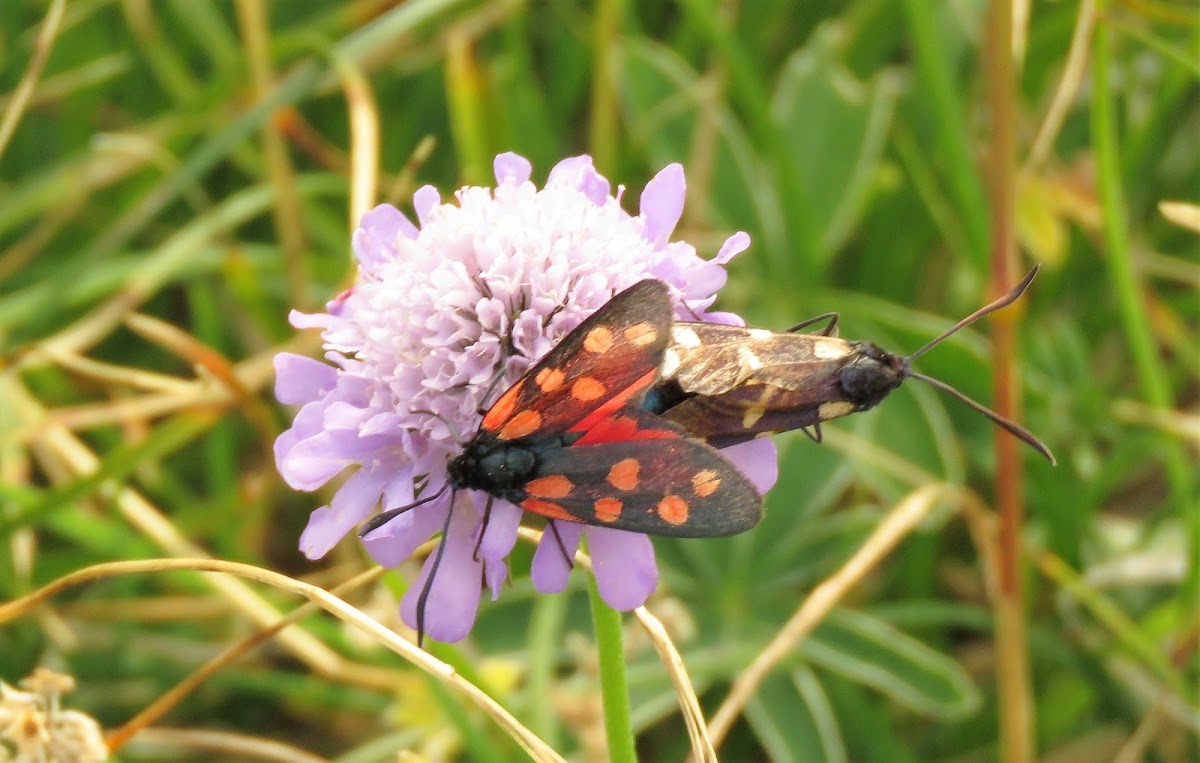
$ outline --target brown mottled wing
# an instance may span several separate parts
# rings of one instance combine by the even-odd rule
[[[639,408],[627,407],[595,426],[571,447],[551,449],[541,455],[537,476],[524,486],[528,496],[521,504],[522,508],[553,518],[644,533],[682,537],[715,537],[740,533],[755,526],[762,517],[762,499],[749,479],[714,449],[688,436],[684,431]]]
[[[484,417],[480,429],[493,432],[500,441],[513,441],[528,437],[550,437],[569,432],[586,432],[591,426],[632,401],[636,401],[655,381],[669,337],[673,309],[666,285],[656,280],[644,280],[621,292],[573,330],[517,382],[496,400]]]
[[[850,409],[821,406],[847,400],[838,383],[838,371],[851,356],[851,345],[842,339],[817,335],[787,333],[712,324],[678,323],[673,330],[673,341],[666,354],[666,371],[660,385],[679,385],[674,395],[683,398],[656,412],[696,436],[722,446],[762,434],[775,433],[810,426],[845,413]]]

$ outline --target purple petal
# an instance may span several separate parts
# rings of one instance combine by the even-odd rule
[[[361,468],[343,484],[335,494],[330,506],[320,508],[311,513],[309,522],[301,536],[299,546],[301,551],[311,560],[321,559],[350,530],[368,517],[379,500],[382,488],[387,478],[386,473],[372,472]]]
[[[647,183],[640,200],[640,209],[642,217],[646,220],[645,237],[658,246],[664,245],[681,217],[686,195],[686,183],[682,165],[672,162]]]
[[[566,158],[557,163],[551,170],[548,176],[546,184],[547,187],[559,185],[578,187],[585,171],[593,169],[593,159],[587,154]]]
[[[317,489],[348,465],[365,461],[377,449],[388,442],[388,437],[361,437],[354,430],[328,430],[303,440],[290,449],[277,465],[287,484],[296,489],[309,491]]]
[[[494,160],[494,173],[498,184],[510,183],[516,185],[528,181],[532,173],[532,165],[527,159],[513,152],[506,152],[496,156]]]
[[[776,446],[770,438],[760,437],[745,442],[723,448],[719,451],[751,480],[760,494],[764,494],[774,485],[778,478],[778,456]]]
[[[592,559],[595,579],[602,599],[615,609],[626,611],[641,607],[657,586],[658,575],[653,546],[648,536],[615,529],[586,526],[584,530],[588,538],[588,550]]]
[[[424,225],[428,223],[429,217],[432,209],[440,204],[440,195],[436,188],[431,185],[421,186],[415,193],[413,199],[414,209],[421,224]]]
[[[424,608],[424,623],[426,635],[434,639],[445,642],[458,642],[467,636],[474,622],[480,598],[482,565],[472,559],[474,549],[473,530],[478,518],[473,511],[457,511],[452,518],[448,536],[442,540],[445,550],[436,571],[432,570],[438,559],[438,552],[431,553],[424,566],[421,574],[403,598],[400,609],[402,618],[409,627],[417,628],[417,606],[420,595],[432,571],[436,572]]]
[[[318,328],[323,329],[328,328],[335,319],[332,315],[322,313],[310,314],[301,312],[297,310],[293,310],[289,312],[289,323],[294,327],[298,329]]]
[[[274,365],[276,376],[275,394],[281,403],[289,405],[303,405],[323,397],[337,385],[337,370],[326,364],[308,357],[282,351],[274,357]]]
[[[713,261],[714,263],[722,265],[727,264],[733,257],[749,248],[751,241],[750,236],[743,231],[739,231],[728,238],[721,247]]]
[[[418,547],[430,538],[444,526],[446,512],[449,507],[449,501],[445,500],[417,507],[396,517],[363,538],[364,546],[372,558],[383,567],[392,568],[397,567],[412,555]]]
[[[572,568],[571,564],[584,527],[576,522],[560,522],[549,523],[535,551],[531,566],[531,576],[535,589],[542,593],[558,593],[565,589]],[[566,552],[565,557],[552,528],[556,528]]]
[[[364,214],[352,238],[352,248],[359,264],[368,272],[377,272],[380,266],[397,256],[397,238],[402,237],[413,239],[420,233],[401,211],[389,204],[380,204]]]
[[[611,188],[609,181],[595,170],[592,158],[587,154],[562,160],[551,171],[547,181],[547,187],[561,185],[577,188],[593,204],[600,206],[608,202]]]
[[[493,503],[487,526],[483,530],[483,534],[479,549],[480,556],[489,562],[499,562],[509,555],[517,540],[517,532],[524,514],[523,510],[507,501],[496,499]]]
[[[323,423],[324,409],[327,404],[323,401],[314,401],[303,406],[294,418],[292,427],[280,434],[274,444],[274,451],[277,467],[281,471],[290,452],[298,443],[314,436],[323,429]]]
[[[736,326],[746,326],[745,320],[735,313],[718,311],[702,313],[698,316],[701,321],[718,324]]]

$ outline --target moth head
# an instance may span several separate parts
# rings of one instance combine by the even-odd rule
[[[904,359],[868,342],[853,342],[851,358],[838,372],[838,381],[843,391],[858,411],[868,410],[878,404],[903,382],[909,371]]]
[[[895,356],[872,345],[866,346],[869,350],[878,354],[878,358],[868,357],[864,348],[864,368],[871,362],[877,364],[869,367],[876,378],[856,380],[864,391],[883,390],[875,404],[906,378],[915,378],[946,392],[988,418],[1043,455],[1052,465],[1056,464],[1055,458],[1047,446],[1030,431],[972,399],[944,382],[915,371],[910,367],[913,361],[955,333],[983,317],[1012,303],[1024,293],[1040,269],[1036,265],[1013,289],[1003,296],[960,321],[948,330],[908,356]],[[871,375],[864,372],[863,377]]]

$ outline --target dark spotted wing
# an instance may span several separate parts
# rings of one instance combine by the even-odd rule
[[[644,280],[619,293],[571,332],[494,403],[483,418],[480,430],[493,433],[500,442],[556,436],[568,432],[583,432],[632,401],[636,401],[655,381],[669,338],[673,310],[666,285],[656,280]]]
[[[591,427],[581,439],[569,447],[549,449],[541,455],[537,476],[523,487],[528,497],[519,504],[525,509],[547,517],[650,534],[684,537],[714,537],[736,534],[754,527],[762,517],[762,499],[750,481],[714,449],[688,436],[683,430],[639,408],[627,407]]]

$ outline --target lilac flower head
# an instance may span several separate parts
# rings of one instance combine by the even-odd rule
[[[301,407],[292,425],[274,444],[278,468],[289,486],[313,491],[344,471],[349,474],[328,504],[314,511],[299,544],[309,559],[321,558],[350,530],[375,513],[413,503],[416,492],[429,497],[447,484],[446,464],[478,428],[481,399],[503,362],[503,374],[486,403],[490,403],[571,330],[619,291],[649,276],[670,286],[680,318],[704,317],[726,277],[724,264],[750,244],[744,232],[730,238],[714,260],[701,259],[690,244],[667,241],[682,212],[685,188],[682,166],[671,164],[650,181],[642,194],[640,216],[629,215],[586,155],[559,162],[540,191],[530,180],[531,163],[511,152],[495,158],[496,189],[465,187],[447,204],[430,185],[417,190],[413,200],[419,226],[388,204],[366,213],[352,239],[359,270],[357,286],[327,305],[327,313],[290,315],[296,328],[321,328],[329,364],[284,352],[276,358],[278,400]],[[429,592],[424,624],[430,637],[453,642],[466,636],[474,620],[483,581],[495,597],[508,574],[505,559],[515,543],[522,509],[497,499],[485,527],[482,522],[486,494],[460,490],[445,537],[442,563]],[[558,521],[559,536],[569,554],[587,534],[600,590],[607,603],[625,611],[641,605],[658,584],[652,545],[643,534]],[[383,566],[397,566],[446,524],[450,490],[443,497],[403,513],[364,538],[367,551]],[[775,481],[775,453],[772,443],[762,438],[724,451],[765,491]],[[532,575],[536,589],[549,593],[564,588],[569,568],[556,539],[549,532],[535,554]],[[406,623],[415,626],[418,595],[431,571],[432,555],[400,607]],[[711,319],[729,323],[737,317],[713,313]]]

